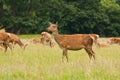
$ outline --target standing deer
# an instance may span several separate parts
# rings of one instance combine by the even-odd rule
[[[12,47],[10,43],[10,36],[5,32],[0,32],[0,46],[4,48],[6,53],[8,46],[12,51]]]
[[[68,56],[67,51],[70,50],[79,50],[83,48],[85,49],[89,56],[89,57],[91,61],[92,56],[95,60],[95,52],[92,50],[93,40],[88,34],[80,34],[66,35],[60,35],[58,32],[58,23],[52,24],[54,23],[49,22],[50,26],[47,28],[49,32],[50,30],[53,34],[55,40],[63,51],[62,60],[63,61],[65,60],[63,60],[65,56],[68,62]]]
[[[11,44],[12,42],[13,48],[15,44],[18,44],[22,49],[26,49],[24,48],[28,45],[26,44],[24,45],[20,39],[16,34],[6,32],[7,34],[8,36],[9,34],[10,40]]]

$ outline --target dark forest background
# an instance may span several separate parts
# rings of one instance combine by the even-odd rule
[[[0,29],[3,29],[3,27],[6,31],[18,34],[39,34],[43,31],[46,31],[46,28],[49,26],[48,21],[53,22],[53,23],[58,22],[59,26],[59,32],[62,34],[66,34],[85,33],[95,33],[105,37],[116,36],[116,37],[120,36],[120,0],[0,0]]]

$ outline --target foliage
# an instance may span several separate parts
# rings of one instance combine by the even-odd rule
[[[54,22],[58,22],[60,27],[60,33],[74,34],[77,33],[96,33],[102,36],[120,36],[120,32],[119,28],[120,22],[120,4],[119,6],[120,1],[118,0],[11,0],[0,0],[0,28],[5,28],[6,30],[6,31],[15,33],[20,34],[38,34],[42,32],[42,31],[46,31],[46,29],[49,25],[48,26],[48,21]]]

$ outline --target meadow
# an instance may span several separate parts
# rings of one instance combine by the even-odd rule
[[[1,49],[0,54],[0,80],[120,80],[120,50],[119,52],[120,46],[116,45],[111,45],[108,47],[99,48],[95,46],[93,46],[93,50],[95,51],[96,55],[96,60],[93,60],[92,64],[91,62],[90,64],[90,60],[87,54],[84,49],[77,51],[68,51],[69,62],[62,62],[62,51],[56,43],[55,47],[44,46],[40,44],[29,44],[24,51],[17,45],[15,47],[13,51],[11,52],[9,48],[5,54]],[[20,37],[25,38],[25,36],[22,36]],[[29,36],[29,40],[31,38],[33,38]]]

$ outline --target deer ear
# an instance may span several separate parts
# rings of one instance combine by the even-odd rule
[[[51,24],[53,23],[49,22],[47,23]]]
[[[58,25],[58,22],[54,23]]]

